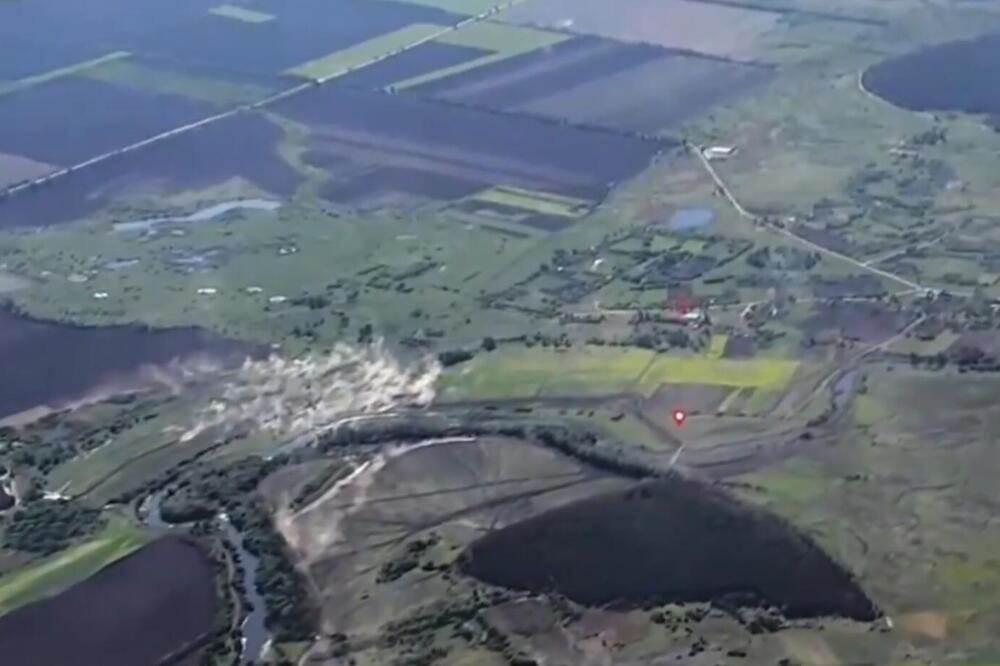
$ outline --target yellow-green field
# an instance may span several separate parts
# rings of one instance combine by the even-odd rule
[[[517,26],[489,21],[480,21],[437,37],[434,41],[440,43],[484,50],[492,53],[462,63],[394,83],[392,87],[398,89],[404,89],[420,85],[538,49],[548,47],[568,39],[568,35],[535,28]]]
[[[208,10],[211,14],[247,23],[258,24],[267,22],[274,20],[274,16],[269,14],[234,5],[224,4]]]
[[[711,337],[709,346],[706,351],[706,355],[707,357],[716,359],[721,358],[725,350],[728,339],[727,335],[716,334]]]
[[[541,191],[530,190],[511,186],[495,186],[474,194],[470,199],[507,206],[542,214],[576,219],[585,215],[589,212],[591,203],[585,200]]]
[[[354,68],[391,53],[417,44],[429,39],[442,32],[448,30],[447,26],[428,23],[414,23],[389,33],[384,34],[289,69],[285,73],[311,79],[324,80],[347,74]]]
[[[507,349],[480,355],[471,361],[446,372],[442,381],[443,396],[447,399],[476,398],[525,398],[540,395],[595,395],[634,392],[649,394],[662,384],[693,384],[760,388],[778,391],[787,384],[798,367],[798,361],[772,358],[740,359],[724,359],[701,356],[669,356],[647,350],[604,347],[587,347],[562,351],[546,349]]]
[[[695,384],[766,389],[781,389],[789,382],[798,367],[798,362],[794,360],[773,358],[735,359],[712,358],[701,356],[674,356],[658,355],[638,381],[640,388],[645,391],[650,391],[662,384],[670,383],[679,384]]]
[[[55,594],[93,575],[106,566],[131,553],[147,543],[150,538],[135,527],[121,519],[113,519],[101,534],[91,540],[68,549],[10,575],[0,577],[0,616],[23,605]]]

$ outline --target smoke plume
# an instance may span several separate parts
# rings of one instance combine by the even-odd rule
[[[226,432],[236,430],[267,432],[288,439],[318,434],[351,416],[384,412],[405,405],[426,406],[434,398],[436,382],[440,374],[440,366],[436,360],[426,359],[407,367],[388,352],[380,342],[366,347],[339,345],[328,352],[295,359],[274,355],[262,360],[249,359],[227,379],[217,397],[208,403],[196,424],[184,434],[182,440],[188,440],[208,428],[219,428]]]

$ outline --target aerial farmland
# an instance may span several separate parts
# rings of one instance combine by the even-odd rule
[[[996,499],[1000,301],[996,174],[1000,13],[992,4],[681,0],[91,0],[1,0],[0,13],[0,654],[15,664],[349,664],[372,666],[595,664],[970,665],[1000,664]]]

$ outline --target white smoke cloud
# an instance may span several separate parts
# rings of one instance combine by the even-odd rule
[[[183,435],[182,441],[187,441],[208,428],[220,428],[225,431],[238,429],[266,432],[289,439],[319,434],[351,416],[384,412],[406,405],[425,406],[433,400],[441,368],[437,361],[429,358],[407,366],[393,356],[380,342],[364,347],[355,347],[344,344],[338,345],[328,352],[295,359],[274,355],[262,360],[248,360],[228,377],[217,396],[209,402],[199,415],[198,422]]]

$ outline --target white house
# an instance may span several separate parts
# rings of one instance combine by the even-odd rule
[[[736,154],[737,150],[736,146],[716,145],[704,149],[703,154],[705,158],[710,160],[730,158]]]

